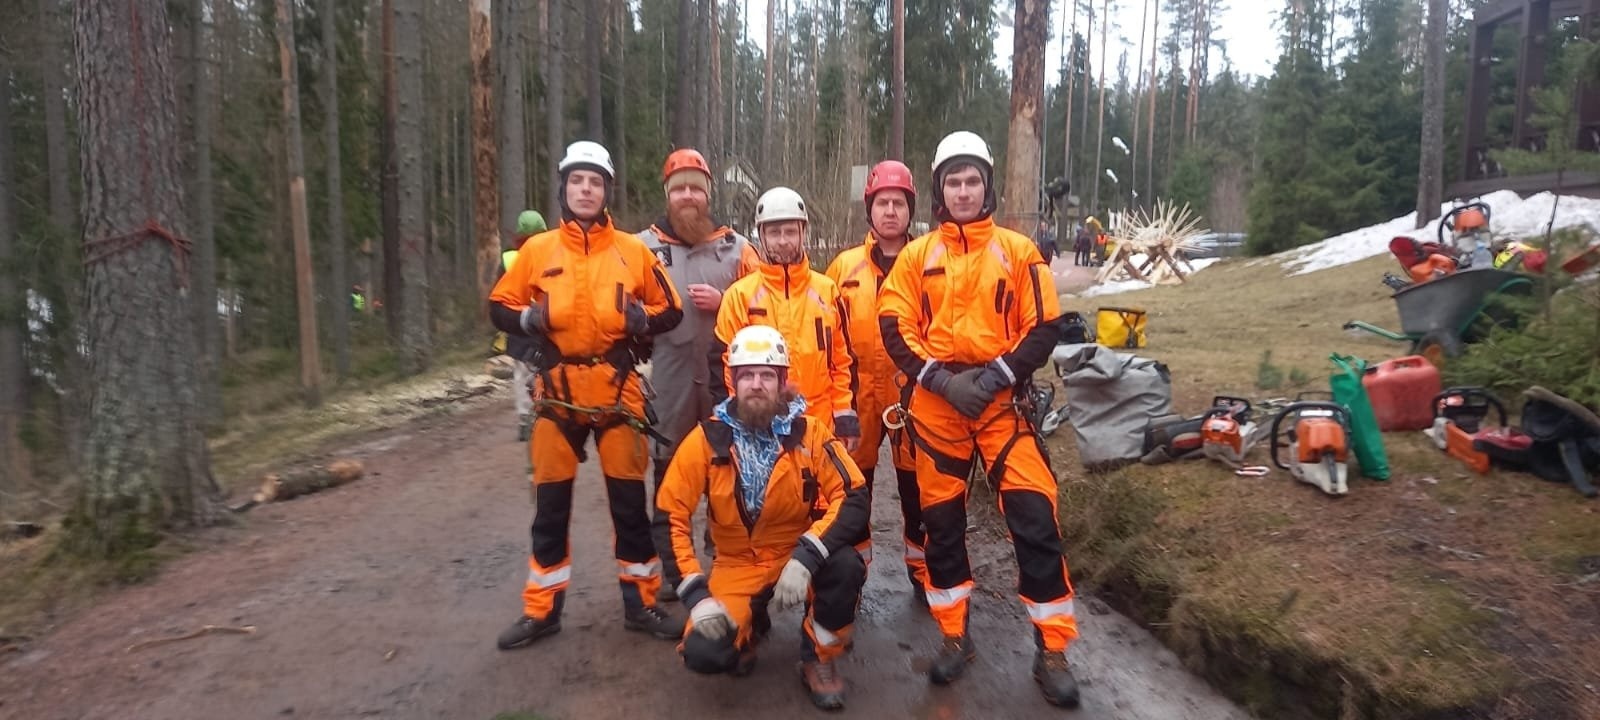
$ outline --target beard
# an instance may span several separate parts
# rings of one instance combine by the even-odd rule
[[[776,417],[787,410],[797,395],[792,388],[786,387],[775,396],[765,393],[751,393],[737,399],[735,403],[735,416],[747,429],[769,429]]]
[[[704,243],[716,229],[707,209],[704,205],[692,201],[669,205],[668,216],[671,228],[677,235],[679,240],[691,245],[698,245]]]

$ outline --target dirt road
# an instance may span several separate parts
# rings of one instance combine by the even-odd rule
[[[521,651],[495,650],[494,635],[518,615],[531,510],[521,455],[502,402],[487,402],[455,415],[438,417],[365,439],[336,453],[365,460],[370,477],[336,490],[253,511],[243,526],[206,535],[202,549],[176,560],[149,584],[121,590],[0,662],[0,717],[30,718],[489,718],[502,711],[528,711],[546,718],[703,718],[755,716],[768,720],[819,717],[798,682],[798,611],[780,612],[754,675],[742,679],[696,676],[682,667],[671,644],[622,630],[603,489],[592,463],[580,474],[573,526],[574,572],[562,633]],[[1030,679],[1031,637],[1015,594],[1013,566],[988,502],[975,503],[974,562],[982,591],[974,595],[973,630],[980,658],[956,687],[931,687],[922,672],[939,642],[934,624],[911,600],[899,561],[892,480],[875,505],[878,556],[863,601],[854,652],[843,666],[851,683],[847,718],[1019,718],[1052,715]],[[1150,635],[1092,601],[1079,602],[1084,637],[1072,652],[1086,699],[1079,718],[1231,720],[1249,717],[1187,673]],[[140,641],[188,632],[206,625],[255,626],[254,635],[215,634],[127,652]]]

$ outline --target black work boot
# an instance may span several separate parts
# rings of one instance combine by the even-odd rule
[[[915,604],[923,608],[928,608],[926,588],[918,579],[914,568],[908,565],[906,568],[906,574],[909,582],[912,588],[912,599]]]
[[[550,618],[542,619],[536,619],[525,615],[505,630],[498,636],[497,645],[501,650],[507,650],[522,647],[544,637],[558,633],[561,628],[559,619]]]
[[[624,627],[628,630],[648,633],[657,639],[677,641],[682,637],[684,626],[683,621],[676,621],[667,613],[657,607],[644,606],[625,614]]]
[[[1077,708],[1079,704],[1079,688],[1064,653],[1039,650],[1033,666],[1033,677],[1038,682],[1047,701],[1053,705],[1069,708]]]
[[[838,710],[844,708],[845,681],[838,673],[835,663],[809,660],[802,663],[801,668],[802,681],[806,685],[812,701],[816,707],[826,710]]]
[[[928,673],[931,682],[940,685],[950,684],[964,672],[966,665],[975,659],[975,648],[968,635],[952,637],[945,637],[939,653],[930,666]]]

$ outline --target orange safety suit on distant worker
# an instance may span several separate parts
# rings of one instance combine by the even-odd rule
[[[751,437],[755,430],[738,423],[734,398],[719,403],[714,417],[703,422],[683,440],[658,491],[657,508],[670,518],[672,549],[663,560],[676,566],[684,579],[677,590],[685,607],[693,609],[680,648],[688,668],[702,673],[747,672],[757,644],[771,628],[767,605],[793,564],[804,568],[809,585],[802,631],[806,641],[802,654],[807,661],[830,664],[847,650],[866,569],[850,543],[868,525],[868,501],[862,477],[842,445],[823,425],[802,412],[803,400],[796,399],[774,419],[766,437],[776,455],[764,458]],[[693,516],[704,498],[707,522],[716,551],[709,573],[699,563],[693,543]],[[713,638],[695,630],[706,600],[718,606],[713,614],[731,623],[733,632],[718,632]],[[739,334],[740,340],[769,332],[768,328],[752,327]],[[758,479],[745,476],[760,463],[772,468]],[[749,483],[765,478],[764,488]]]
[[[574,480],[589,436],[594,435],[616,534],[615,550],[627,624],[633,630],[656,624],[655,597],[660,584],[660,563],[651,538],[645,483],[648,452],[642,430],[647,413],[633,354],[641,339],[673,329],[682,317],[681,303],[657,257],[636,236],[617,230],[603,207],[596,218],[581,223],[564,207],[562,221],[556,229],[534,235],[523,245],[518,260],[497,283],[491,295],[491,316],[497,327],[512,334],[529,335],[542,349],[537,367],[536,415],[530,446],[536,501],[528,579],[524,591],[524,618],[544,628],[557,622],[571,574],[568,539]],[[595,143],[575,142],[561,164],[563,176],[577,169],[599,168],[609,182],[609,155]],[[539,328],[529,329],[528,315],[539,315]]]
[[[968,599],[974,586],[966,545],[968,485],[975,452],[997,487],[1019,567],[1018,589],[1039,641],[1034,673],[1051,703],[1071,706],[1077,703],[1077,690],[1063,653],[1079,633],[1057,519],[1057,486],[1044,446],[1015,402],[1062,337],[1059,303],[1050,271],[1030,238],[994,225],[993,160],[985,143],[973,133],[955,132],[940,143],[934,162],[935,217],[942,222],[935,231],[916,240],[903,250],[884,282],[878,303],[884,344],[903,373],[917,380],[907,409],[907,425],[917,446],[916,461],[924,523],[927,528],[928,603],[946,642],[930,669],[930,680],[943,685],[958,677],[975,652],[968,636]],[[960,192],[973,167],[983,179],[983,205],[959,223],[953,218],[944,195]],[[941,189],[949,175],[958,175],[953,191]]]
[[[827,276],[811,270],[805,255],[788,264],[772,262],[770,253],[763,253],[764,259],[757,271],[734,282],[723,295],[715,330],[716,338],[707,354],[713,377],[723,377],[726,383],[720,388],[713,383],[713,402],[721,402],[731,388],[731,378],[726,369],[727,347],[738,330],[750,325],[766,325],[776,328],[789,342],[789,351],[794,365],[789,375],[807,402],[807,414],[841,438],[860,438],[860,426],[853,397],[857,383],[850,339],[840,311],[838,287]],[[782,187],[767,191],[758,202],[756,221],[759,228],[777,213],[769,210],[799,196],[791,190]],[[783,216],[778,220],[805,219]]]
[[[885,428],[883,411],[908,399],[911,385],[883,346],[878,317],[878,294],[884,279],[897,256],[886,256],[874,230],[869,230],[862,245],[843,250],[831,263],[826,273],[839,287],[846,329],[851,341],[858,381],[855,400],[862,427],[861,443],[852,455],[872,491],[881,443],[887,438],[896,477],[903,519],[904,558],[908,578],[919,593],[926,584],[925,531],[922,525],[913,446],[907,432]],[[874,195],[885,190],[901,190],[907,202],[906,221],[914,210],[916,195],[910,171],[904,164],[891,160],[879,163],[870,170],[864,194],[870,221]],[[856,548],[870,562],[872,555],[870,532]]]

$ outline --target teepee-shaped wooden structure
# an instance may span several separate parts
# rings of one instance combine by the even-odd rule
[[[1159,284],[1180,284],[1195,268],[1177,251],[1193,248],[1191,242],[1208,231],[1200,226],[1201,220],[1186,203],[1180,208],[1166,201],[1158,201],[1152,210],[1136,209],[1127,214],[1113,233],[1114,249],[1097,275],[1097,283],[1127,280],[1138,280]]]

